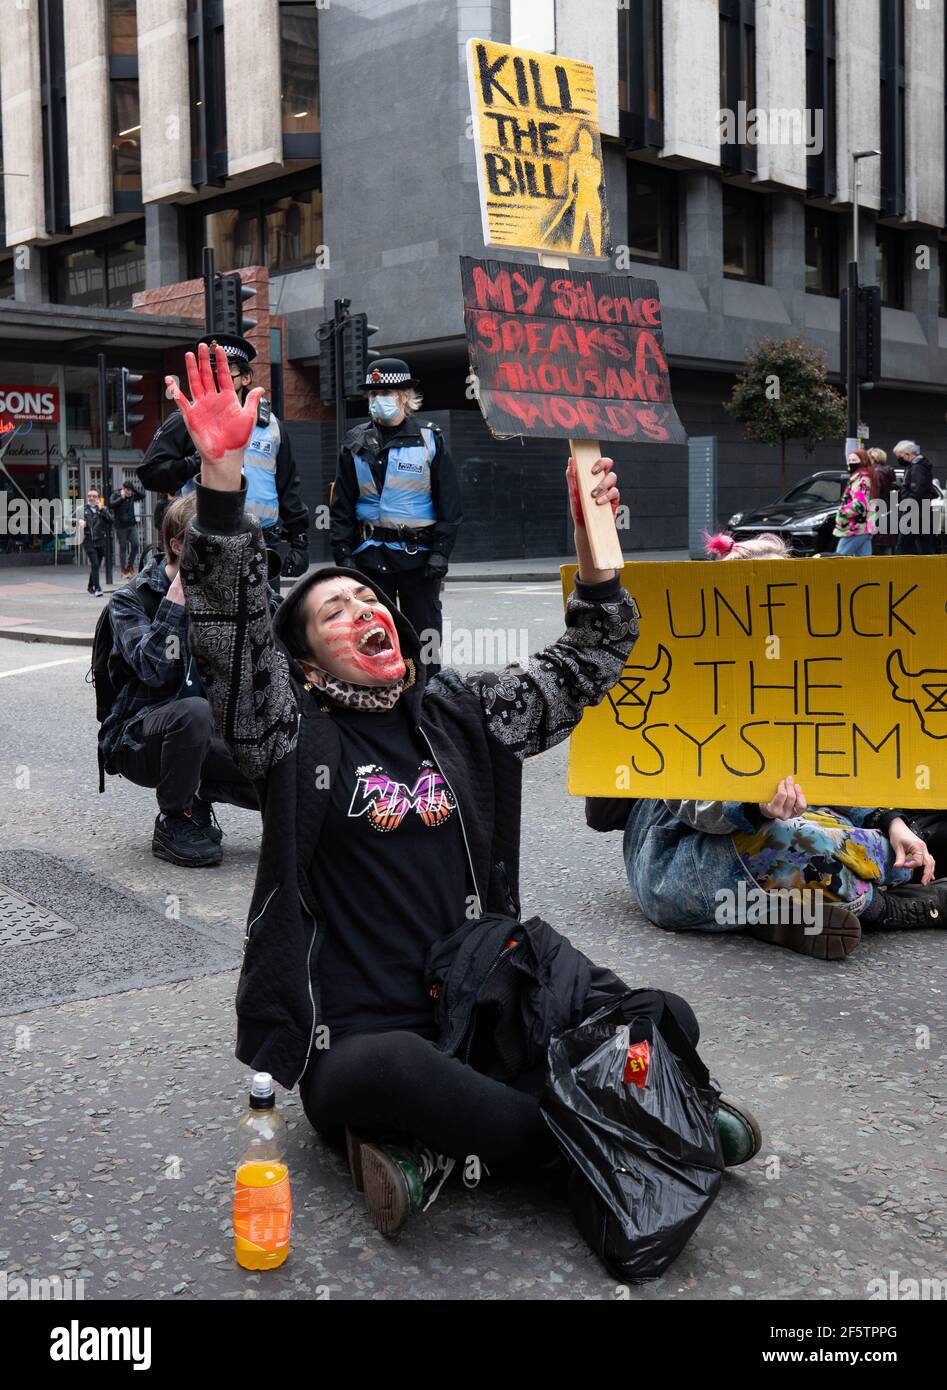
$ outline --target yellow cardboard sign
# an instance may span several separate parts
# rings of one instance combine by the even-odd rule
[[[604,257],[609,254],[608,221],[594,69],[590,64],[546,53],[533,52],[485,40],[470,39],[466,48],[485,244],[530,249],[565,255]]]
[[[600,706],[587,710],[570,743],[569,792],[577,795],[769,801],[782,777],[794,775],[812,805],[947,807],[947,557],[917,557],[625,564],[622,582],[639,607],[640,635],[620,680]],[[562,568],[564,593],[572,591],[575,566]]]

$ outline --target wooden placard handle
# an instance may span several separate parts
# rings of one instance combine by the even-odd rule
[[[599,571],[614,568],[620,571],[625,562],[611,507],[598,506],[591,494],[601,476],[592,473],[592,466],[602,454],[599,441],[583,439],[569,440],[571,453],[576,460],[577,481],[586,529],[594,564]],[[548,268],[569,269],[569,258],[558,254],[539,252],[539,264]]]

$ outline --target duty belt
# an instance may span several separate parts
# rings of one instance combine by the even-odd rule
[[[417,554],[419,547],[419,540],[432,528],[428,527],[422,528],[410,527],[400,524],[395,527],[383,527],[374,525],[369,522],[360,522],[361,535],[363,540],[373,539],[384,543],[404,542],[406,546],[406,552],[410,554]]]

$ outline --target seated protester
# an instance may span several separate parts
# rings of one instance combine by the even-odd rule
[[[843,959],[859,942],[862,926],[893,928],[947,925],[947,880],[934,881],[935,864],[923,837],[905,821],[912,813],[864,808],[818,808],[811,811],[799,783],[784,777],[770,802],[755,804],[717,801],[587,798],[586,818],[593,830],[623,830],[626,871],[642,910],[656,925],[669,929],[741,930],[748,925],[755,937],[822,959]],[[725,559],[787,558],[789,552],[779,536],[765,534],[740,543],[725,535],[707,537],[708,553]],[[740,894],[740,885],[775,897],[759,904],[753,897],[755,922],[747,906],[752,899]],[[796,889],[790,901],[778,894]],[[922,882],[908,883],[915,870]]]
[[[587,821],[595,830],[623,829],[623,850],[629,882],[643,912],[655,925],[671,930],[749,931],[758,939],[823,959],[844,959],[858,944],[863,928],[894,929],[947,926],[947,879],[934,880],[935,863],[924,841],[906,822],[909,812],[863,808],[809,808],[803,790],[790,776],[781,780],[771,801],[762,804],[716,801],[587,799]]]
[[[106,773],[121,775],[137,785],[156,789],[158,808],[152,843],[154,855],[183,867],[205,867],[222,862],[222,833],[213,810],[214,799],[256,809],[252,788],[235,764],[222,740],[214,734],[212,714],[189,651],[184,592],[179,573],[180,553],[187,524],[196,510],[193,494],[176,500],[168,508],[163,519],[162,548],[171,559],[167,564],[162,554],[151,560],[131,582],[111,596],[109,609],[114,649],[131,670],[99,732],[99,746]]]
[[[433,1200],[454,1163],[475,1154],[488,1171],[515,1164],[536,1167],[556,1156],[557,1142],[541,1116],[539,1100],[517,1072],[509,1084],[437,1047],[439,1018],[424,973],[429,954],[484,927],[508,933],[517,905],[522,761],[566,739],[587,706],[599,703],[618,676],[637,636],[633,605],[614,572],[594,569],[577,491],[571,492],[579,575],[562,636],[526,663],[499,673],[445,671],[426,679],[418,636],[392,602],[356,569],[328,566],[297,584],[272,621],[264,598],[266,569],[261,529],[244,515],[243,448],[255,411],[254,392],[242,408],[220,369],[216,387],[205,346],[199,364],[187,356],[192,403],[175,393],[202,459],[196,521],[188,529],[182,563],[194,651],[217,722],[240,767],[258,788],[264,819],[262,847],[238,995],[238,1059],[299,1090],[308,1120],[332,1143],[347,1135],[352,1176],[379,1230],[389,1234]],[[575,1022],[626,988],[613,974],[584,963],[583,994],[555,1000]],[[744,1163],[762,1142],[753,1118],[729,1104],[720,1111],[724,1160]],[[697,1023],[687,1003],[670,993],[636,991],[651,999],[657,1026],[668,1011],[694,1043]],[[597,506],[618,500],[608,460],[598,460]],[[580,954],[550,928],[559,960]]]

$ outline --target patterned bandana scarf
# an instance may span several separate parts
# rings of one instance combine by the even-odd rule
[[[407,674],[390,685],[375,687],[368,687],[352,683],[331,675],[312,663],[305,663],[303,669],[310,678],[312,689],[335,704],[351,709],[376,712],[383,712],[393,708],[404,691],[414,683],[414,670],[412,662],[406,660]],[[313,675],[320,677],[318,681],[312,679]]]

